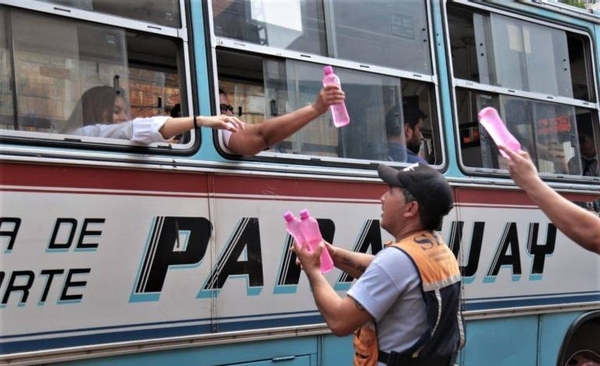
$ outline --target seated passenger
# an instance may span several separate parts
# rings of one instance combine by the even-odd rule
[[[385,122],[387,145],[368,157],[374,159],[403,162],[428,164],[427,161],[418,155],[423,138],[421,130],[425,119],[427,115],[417,107],[407,105],[403,107],[404,124],[403,126],[399,118],[398,106],[393,107],[386,115]]]
[[[576,156],[570,159],[568,165],[570,174],[580,174],[584,176],[600,176],[600,165],[596,151],[596,147],[592,138],[588,135],[584,133],[580,133],[579,136],[580,158],[582,171],[579,171],[578,163]]]
[[[288,137],[316,118],[326,112],[330,105],[343,102],[345,97],[343,92],[336,86],[327,86],[322,89],[313,104],[281,116],[275,117],[257,124],[247,125],[234,116],[225,114],[209,117],[186,117],[174,118],[166,116],[139,118],[130,121],[126,111],[126,102],[122,91],[109,87],[95,87],[84,93],[62,132],[79,135],[125,139],[140,143],[167,142],[170,138],[202,126],[234,132],[226,141],[227,147],[234,153],[245,155],[253,155],[278,142]]]

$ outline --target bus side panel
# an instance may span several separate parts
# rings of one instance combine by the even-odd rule
[[[461,357],[463,366],[495,366],[518,365],[551,365],[551,363],[537,364],[537,351],[536,347],[538,334],[538,316],[525,316],[521,317],[475,320],[467,322],[467,345],[462,351]]]
[[[85,360],[48,364],[56,366],[62,365],[67,366],[100,366],[107,365],[140,366],[186,365],[207,366],[239,364],[265,365],[274,364],[285,366],[301,366],[316,365],[317,349],[317,337],[298,337],[298,338],[233,344],[172,350],[168,351],[154,352]],[[335,365],[328,363],[324,365]]]
[[[556,365],[557,363],[558,355],[567,332],[572,323],[583,313],[574,313],[547,314],[540,317],[539,360],[539,365]]]
[[[319,365],[352,365],[354,352],[352,343],[353,337],[352,335],[345,337],[339,337],[332,335],[322,336],[322,359]]]

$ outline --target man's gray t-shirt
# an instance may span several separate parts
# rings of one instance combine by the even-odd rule
[[[400,352],[409,348],[427,331],[427,321],[425,303],[422,296],[419,274],[410,258],[402,251],[393,247],[386,247],[379,252],[366,270],[347,293],[365,308],[377,322],[377,330],[380,350]]]

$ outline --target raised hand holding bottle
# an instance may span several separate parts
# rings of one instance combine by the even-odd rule
[[[305,245],[308,245],[309,250],[313,251],[317,249],[319,244],[323,239],[319,228],[318,221],[312,217],[307,209],[305,209],[300,212],[300,229],[305,241]],[[320,256],[321,273],[326,273],[334,267],[333,261],[326,247],[323,249]]]
[[[350,119],[344,102],[336,104],[332,104],[330,108],[332,115],[334,126],[339,128],[344,126],[349,125]],[[333,70],[331,66],[325,66],[324,71],[323,86],[331,85],[335,85],[341,88],[341,85],[339,77],[333,73]]]

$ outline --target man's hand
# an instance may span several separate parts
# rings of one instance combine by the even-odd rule
[[[308,245],[295,242],[291,250],[297,255],[296,264],[301,266],[302,269],[308,274],[315,271],[320,273],[320,267],[321,265],[320,256],[323,250],[325,250],[325,244],[322,240],[319,244],[315,251],[311,251],[308,246]]]
[[[526,190],[534,182],[540,179],[532,160],[527,152],[520,150],[516,152],[503,145],[498,145],[498,148],[506,154],[511,159],[508,159],[508,169],[511,176],[517,185]]]
[[[325,113],[332,104],[338,104],[344,102],[345,98],[345,93],[338,87],[334,85],[329,85],[322,88],[319,93],[314,103],[313,102],[313,107],[317,110],[319,114]]]

